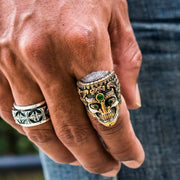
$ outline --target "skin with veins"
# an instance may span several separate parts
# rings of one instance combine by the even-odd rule
[[[55,0],[51,1],[47,0],[33,0],[31,1],[27,0],[23,1],[17,0],[0,0],[0,49],[7,48],[9,52],[13,54],[28,67],[38,82],[41,77],[43,81],[47,82],[47,77],[44,81],[44,73],[52,75],[56,77],[59,74],[58,67],[63,74],[64,72],[72,74],[72,72],[80,79],[84,74],[88,74],[89,69],[94,69],[104,63],[104,69],[109,69],[109,65],[111,60],[111,55],[108,53],[109,49],[103,44],[99,44],[100,41],[108,42],[107,34],[102,33],[105,27],[101,24],[108,24],[111,15],[110,12],[110,2],[109,4],[104,0],[99,1],[97,0],[89,1],[79,0],[61,0],[63,1]],[[104,52],[108,52],[102,54],[102,49],[108,49]],[[92,53],[95,51],[94,47],[96,47],[96,53]],[[33,67],[38,66],[38,70]],[[82,14],[86,14],[86,16],[82,16]],[[94,39],[94,31],[96,35]],[[87,65],[89,68],[85,68]]]
[[[83,110],[83,105],[79,98],[76,87],[76,81],[81,79],[91,72],[100,71],[115,71],[122,86],[122,94],[129,103],[136,103],[136,83],[141,61],[140,52],[131,27],[129,20],[126,0],[27,0],[0,0],[0,115],[12,126],[27,135],[29,139],[33,142],[50,157],[57,162],[62,163],[71,163],[76,159],[90,172],[103,174],[104,172],[113,171],[113,177],[119,171],[119,165],[118,161],[129,160],[137,160],[137,154],[143,153],[133,153],[129,150],[124,156],[124,153],[127,149],[138,150],[138,143],[133,143],[136,139],[133,134],[129,135],[131,127],[128,123],[129,118],[125,104],[123,100],[121,106],[119,113],[125,113],[122,118],[121,125],[124,121],[127,126],[119,127],[119,120],[114,127],[119,128],[121,131],[116,131],[113,137],[109,139],[101,129],[96,129],[112,150],[112,156],[106,152],[86,114]],[[114,122],[118,109],[117,100],[119,101],[120,97],[116,91],[118,86],[114,87],[112,85],[106,89],[97,91],[91,96],[87,96],[87,101],[89,101],[89,114],[96,109],[96,115],[100,122]],[[18,106],[24,106],[37,103],[45,99],[51,115],[51,121],[38,126],[29,128],[17,126],[12,118],[11,112],[14,101]],[[121,156],[113,158],[113,152]],[[110,135],[112,128],[106,128]]]
[[[0,0],[0,10],[1,8],[0,15],[0,20],[1,18],[0,25],[0,44],[3,45],[7,45],[13,42],[13,40],[20,30],[22,30],[23,26],[33,14],[33,10],[30,8],[23,10],[22,11],[22,7],[16,6],[16,1],[9,0],[5,1]]]

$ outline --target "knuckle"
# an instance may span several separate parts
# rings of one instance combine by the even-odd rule
[[[1,68],[5,70],[6,72],[8,69],[12,69],[16,67],[17,65],[17,60],[12,52],[9,48],[5,47],[3,49],[2,47],[1,53],[1,57],[0,62]]]
[[[133,142],[129,143],[131,142],[124,142],[122,147],[119,151],[119,149],[109,149],[114,158],[119,161],[128,161],[137,159],[137,147],[135,147],[135,145],[134,140]]]
[[[88,153],[87,151],[87,154],[89,158],[89,159],[88,163],[84,165],[84,168],[88,170],[89,172],[97,174],[102,174],[112,170],[115,167],[112,167],[112,164],[108,161],[104,162],[106,161],[102,158],[100,158],[101,156],[102,155],[98,154],[102,152],[93,151]]]
[[[135,68],[139,69],[141,65],[142,61],[142,55],[141,51],[137,42],[132,28],[130,27],[131,28],[127,28],[124,33],[123,44],[122,51],[120,56],[123,58],[124,58],[125,62],[124,60],[123,63],[127,63],[127,66],[129,66],[129,64],[131,69],[137,69]]]
[[[133,145],[130,147],[131,146],[123,148],[124,149],[120,152],[112,152],[113,157],[118,161],[124,161],[124,162],[129,164],[130,166],[130,163],[132,168],[136,168],[140,167],[143,163],[145,159],[145,155],[144,151],[141,151],[139,154],[139,150],[137,150]]]
[[[70,47],[77,47],[77,48],[81,47],[83,48],[91,46],[94,44],[95,36],[96,35],[95,28],[92,26],[87,26],[89,27],[83,26],[75,25],[77,26],[73,27],[72,31],[68,32],[65,36],[66,41]]]
[[[51,35],[47,34],[42,32],[43,33],[30,35],[28,33],[24,33],[26,34],[19,40],[19,47],[18,47],[24,62],[25,63],[28,65],[33,64],[31,67],[34,71],[38,77],[39,80],[43,80],[45,82],[47,81],[47,76],[44,75],[47,74],[51,76],[52,76],[55,71],[56,68],[55,67],[54,59],[56,58],[55,49],[55,45]],[[39,67],[37,71],[37,66]],[[46,80],[43,79],[45,79],[46,77]]]
[[[57,129],[59,130],[56,130],[56,133],[59,138],[63,143],[67,145],[74,146],[83,144],[87,142],[88,138],[89,131],[87,127],[74,126],[70,125],[64,125],[61,127]]]
[[[142,62],[142,54],[137,43],[138,42],[134,42],[133,44],[132,42],[132,48],[128,48],[127,46],[126,52],[123,53],[123,55],[127,61],[123,61],[125,64],[127,69],[135,70],[139,70],[141,66]]]
[[[119,161],[128,161],[133,160],[133,157],[131,157],[132,155],[131,156],[132,148],[131,150],[128,146],[128,148],[122,148],[124,149],[119,152],[117,151],[111,151],[111,153],[112,153],[114,158]]]
[[[50,47],[50,41],[46,34],[34,34],[29,35],[29,33],[27,33],[22,35],[23,38],[20,37],[19,42],[19,48],[25,60],[28,59],[35,60],[40,59],[46,60],[47,58],[48,52],[49,52],[51,48]]]
[[[138,49],[135,54],[134,59],[133,57],[131,63],[132,63],[134,68],[137,69],[139,69],[141,67],[142,61],[142,54],[138,46]]]
[[[54,135],[52,131],[53,130],[47,129],[38,129],[24,128],[24,130],[27,136],[32,142],[37,143],[46,143],[52,140],[54,136]]]
[[[119,52],[118,57],[118,59],[123,59],[125,60],[115,62],[115,64],[120,65],[118,64],[123,63],[123,68],[126,68],[128,70],[139,70],[141,66],[142,62],[142,54],[140,49],[133,32],[132,28],[128,28],[130,29],[125,30],[122,40],[123,43],[122,48]]]
[[[99,163],[89,164],[88,167],[83,166],[85,167],[84,168],[88,170],[90,172],[96,174],[102,174],[107,172],[108,171],[105,166],[102,162]]]

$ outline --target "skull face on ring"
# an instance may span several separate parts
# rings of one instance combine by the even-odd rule
[[[96,119],[102,124],[106,126],[111,126],[115,124],[117,120],[119,112],[120,103],[121,103],[120,89],[120,85],[118,81],[117,76],[113,73],[115,72],[111,72],[108,76],[101,79],[97,81],[90,83],[89,83],[83,88],[79,86],[79,92],[81,99],[85,105],[87,110],[91,116],[98,118]]]
[[[106,92],[102,92],[102,91],[96,94],[95,94],[93,98],[86,98],[86,99],[88,106],[88,110],[90,114],[97,118],[99,122],[107,126],[111,126],[116,122],[119,112],[119,102],[115,94],[113,89],[110,90],[112,91]]]

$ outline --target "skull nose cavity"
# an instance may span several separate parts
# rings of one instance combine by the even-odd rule
[[[107,114],[109,112],[110,108],[108,107],[106,107],[105,102],[102,102],[101,105],[101,109],[102,113]]]

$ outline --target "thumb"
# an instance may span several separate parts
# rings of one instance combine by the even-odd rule
[[[109,27],[109,33],[111,41],[111,46],[113,59],[114,69],[119,79],[121,86],[122,95],[123,95],[126,101],[127,105],[129,109],[135,109],[140,107],[141,106],[141,102],[139,90],[137,82],[140,68],[142,60],[142,55],[138,45],[132,28],[129,20],[128,9],[126,1],[122,1],[117,5],[115,6],[112,14],[111,21]]]

